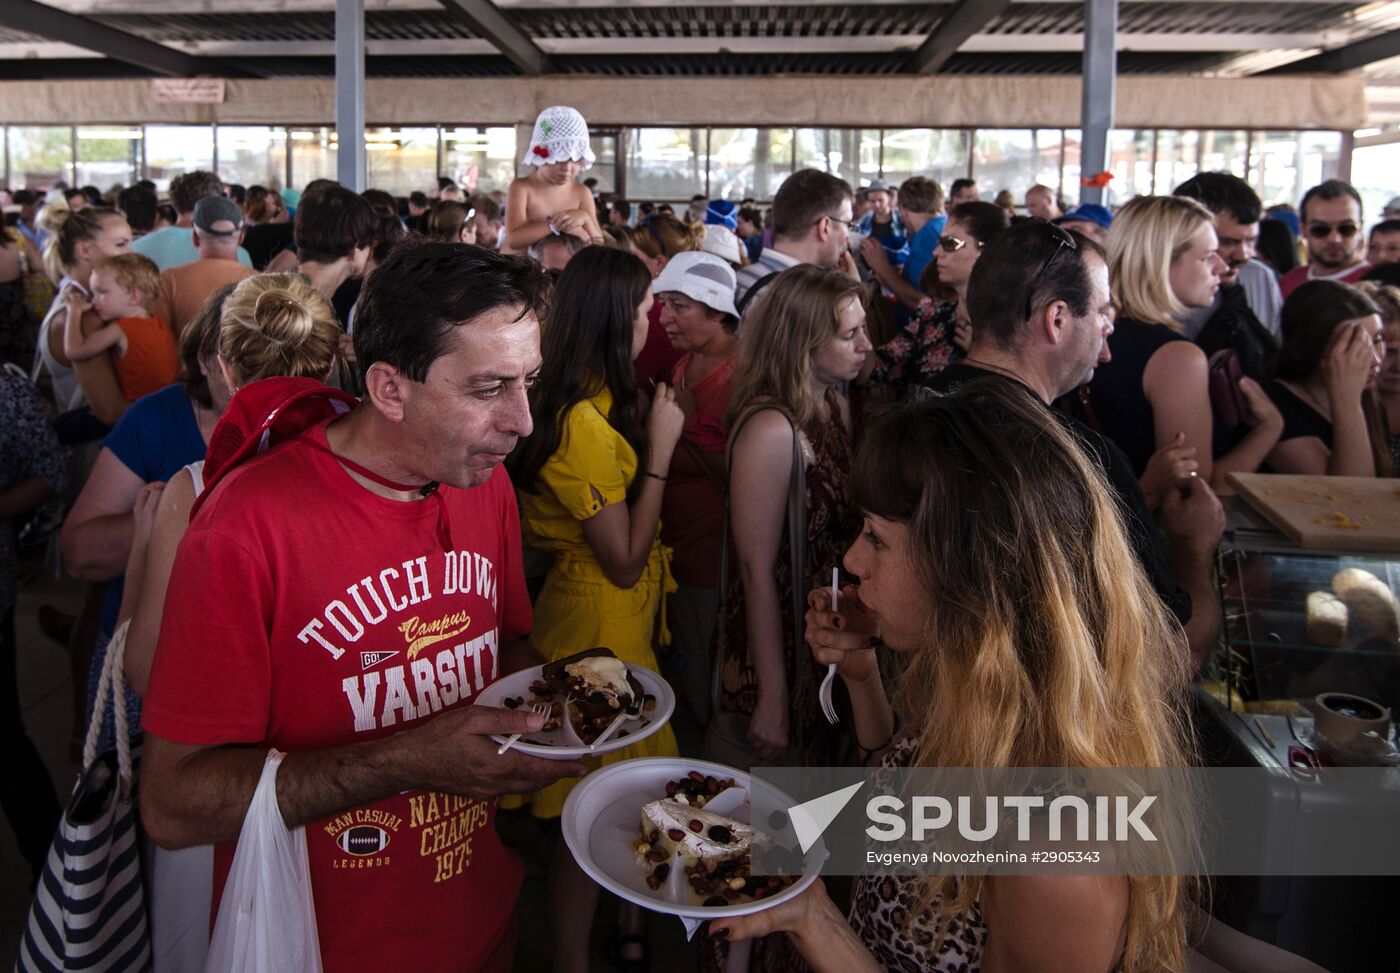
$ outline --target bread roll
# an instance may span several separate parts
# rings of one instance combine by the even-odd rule
[[[1306,600],[1306,632],[1309,639],[1317,644],[1339,647],[1345,643],[1348,626],[1348,609],[1346,604],[1334,594],[1324,591],[1315,591],[1308,594]]]
[[[1378,636],[1392,641],[1400,639],[1400,618],[1397,614],[1397,601],[1387,584],[1370,572],[1355,568],[1349,568],[1338,573],[1332,580],[1333,589],[1354,616]]]

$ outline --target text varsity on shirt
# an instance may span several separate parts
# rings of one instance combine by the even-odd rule
[[[364,490],[325,451],[297,438],[230,472],[199,510],[178,551],[144,713],[145,728],[160,737],[191,745],[255,744],[291,752],[348,745],[413,728],[448,708],[469,704],[498,677],[500,644],[529,632],[532,619],[521,566],[517,509],[508,476],[499,468],[486,484],[469,490],[441,487],[450,525],[451,551],[438,538],[436,501],[398,502]],[[415,970],[478,969],[491,958],[510,921],[521,880],[520,864],[501,844],[494,828],[494,803],[412,790],[306,825],[321,948],[327,971],[403,968],[409,943]],[[216,848],[216,898],[222,888],[234,847]],[[304,433],[325,446],[324,425]]]

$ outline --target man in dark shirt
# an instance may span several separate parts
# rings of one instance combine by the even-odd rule
[[[1033,219],[1010,229],[982,252],[970,279],[967,301],[970,318],[975,323],[973,344],[965,359],[939,373],[932,385],[944,393],[972,380],[1014,381],[1048,408],[1053,401],[1089,380],[1097,364],[1107,359],[1113,316],[1104,251],[1089,239]],[[1184,626],[1196,671],[1217,645],[1222,621],[1212,579],[1213,556],[1224,528],[1224,512],[1210,487],[1194,475],[1181,483],[1162,503],[1162,526],[1171,547],[1165,551],[1130,462],[1110,441],[1074,418],[1056,412],[1061,422],[1076,432],[1118,496],[1130,542],[1153,586]]]

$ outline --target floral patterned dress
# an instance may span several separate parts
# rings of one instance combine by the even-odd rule
[[[887,386],[894,389],[898,398],[904,398],[912,389],[928,384],[931,378],[962,356],[962,352],[953,342],[957,320],[958,301],[952,300],[936,303],[926,297],[905,325],[887,342],[874,350],[879,363],[866,381],[865,386]]]
[[[807,462],[805,475],[807,532],[805,574],[799,581],[802,592],[830,583],[831,568],[839,564],[858,527],[848,487],[853,454],[849,431],[840,417],[836,393],[829,390],[826,399],[832,418],[829,422],[815,422],[803,432]],[[837,761],[846,734],[831,728],[821,713],[816,694],[825,671],[814,665],[791,616],[793,584],[790,543],[786,522],[774,566],[783,630],[783,653],[790,699],[790,736],[806,765],[825,766]],[[751,714],[757,703],[757,677],[748,652],[744,588],[738,570],[731,570],[725,594],[723,616],[724,642],[719,707],[722,711]]]

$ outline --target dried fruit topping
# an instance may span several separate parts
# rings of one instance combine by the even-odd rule
[[[654,877],[659,881],[664,881],[668,878],[670,870],[670,865],[666,863],[658,864],[653,873]]]
[[[668,829],[667,834],[672,841],[680,841],[684,839],[685,834],[681,829],[671,828],[673,829]]]
[[[703,823],[697,819],[691,819],[688,824],[689,829],[693,832],[698,833],[703,830]]]
[[[714,825],[709,828],[707,833],[710,839],[721,844],[727,844],[731,842],[732,836],[730,829],[722,825]]]
[[[653,890],[658,890],[662,882],[653,875],[646,877],[646,882],[649,888]]]

